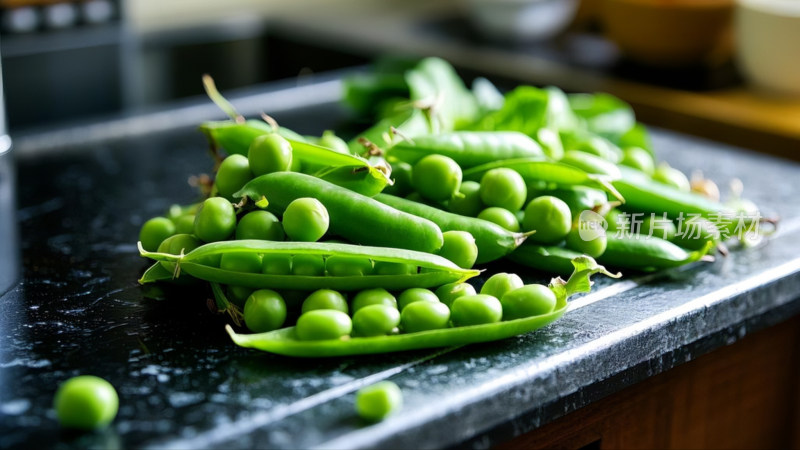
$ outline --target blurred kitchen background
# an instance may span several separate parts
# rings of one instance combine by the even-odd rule
[[[224,92],[280,79],[297,78],[300,83],[321,72],[363,65],[383,54],[436,55],[450,60],[467,76],[483,74],[507,87],[522,83],[558,86],[569,91],[607,91],[628,100],[645,122],[790,157],[800,156],[800,0],[225,0],[0,0],[0,41],[8,123],[12,136],[50,127],[143,110],[178,99],[202,95],[201,74],[210,73]]]

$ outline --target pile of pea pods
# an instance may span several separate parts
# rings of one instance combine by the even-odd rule
[[[591,274],[619,277],[602,266],[638,271],[665,269],[712,258],[735,231],[752,240],[762,220],[755,205],[738,197],[722,204],[716,184],[697,176],[693,180],[665,163],[656,164],[646,129],[636,121],[630,106],[606,94],[566,94],[556,88],[519,87],[504,95],[486,79],[476,79],[469,89],[448,63],[435,57],[418,61],[384,60],[370,72],[345,79],[344,101],[358,117],[375,123],[347,141],[330,130],[318,136],[303,136],[277,124],[270,116],[246,120],[216,91],[210,78],[204,80],[210,97],[231,119],[200,125],[218,158],[212,184],[198,204],[175,207],[143,224],[139,238],[140,253],[155,262],[142,276],[140,283],[208,283],[216,311],[227,313],[240,332],[227,328],[235,344],[290,356],[316,357],[388,352],[490,341],[527,333],[561,317],[571,295],[589,291]],[[502,259],[558,276],[549,285],[525,284],[517,274],[499,273],[488,278],[478,292],[468,281],[482,272],[475,268]]]

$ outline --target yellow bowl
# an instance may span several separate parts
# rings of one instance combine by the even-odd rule
[[[600,11],[602,22],[608,38],[616,43],[624,54],[631,59],[649,65],[663,67],[675,67],[697,65],[715,66],[729,59],[732,52],[732,17],[734,0],[602,0]]]

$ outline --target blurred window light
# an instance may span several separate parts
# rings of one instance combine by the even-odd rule
[[[30,6],[24,7],[14,8],[6,10],[3,15],[3,29],[10,33],[22,33],[31,32],[37,29],[40,24],[40,16],[36,8]]]
[[[58,29],[63,28],[68,28],[73,26],[77,23],[78,16],[76,8],[72,3],[57,3],[43,8],[44,18],[44,23],[50,28]]]
[[[109,0],[91,0],[81,4],[83,20],[87,23],[92,24],[104,23],[109,21],[114,17],[115,11],[114,4]]]

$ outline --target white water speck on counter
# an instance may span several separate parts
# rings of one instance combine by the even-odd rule
[[[168,399],[171,406],[175,408],[178,408],[202,402],[205,398],[205,396],[203,393],[195,392],[177,392],[169,394]]]
[[[41,360],[36,360],[29,358],[16,358],[7,362],[0,362],[0,368],[7,368],[20,366],[21,367],[36,368],[40,368],[47,367],[51,365],[50,361],[45,359]]]
[[[448,367],[445,365],[441,364],[439,365],[435,365],[430,367],[425,371],[429,375],[439,375],[444,373],[448,371]]]
[[[29,409],[31,405],[29,400],[25,399],[16,399],[0,404],[0,414],[11,415],[19,415],[25,413]]]

